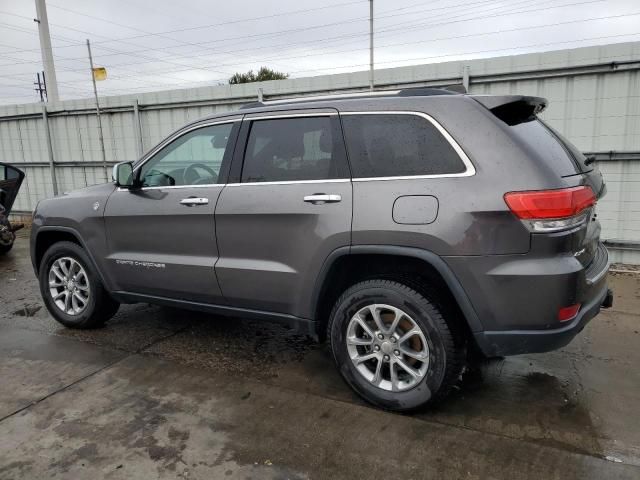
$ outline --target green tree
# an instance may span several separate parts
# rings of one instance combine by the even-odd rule
[[[255,74],[252,69],[245,73],[235,73],[229,80],[229,84],[238,84],[274,80],[279,80],[286,79],[290,76],[287,73],[279,72],[263,66]]]

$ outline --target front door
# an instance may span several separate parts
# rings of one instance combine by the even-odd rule
[[[230,119],[220,123],[204,123],[180,132],[135,167],[134,173],[140,180],[141,188],[129,190],[119,189],[111,195],[105,209],[105,220],[109,253],[106,262],[109,275],[117,290],[121,291],[207,303],[223,303],[214,268],[218,253],[215,231],[214,209],[224,183],[224,170],[231,159],[239,125],[239,119]]]
[[[352,205],[352,189],[338,117],[336,111],[321,111],[317,113],[287,113],[246,115],[243,121],[229,184],[223,190],[216,209],[216,222],[220,257],[216,265],[216,272],[224,295],[231,306],[309,317],[308,306],[317,276],[325,260],[333,250],[350,244]]]

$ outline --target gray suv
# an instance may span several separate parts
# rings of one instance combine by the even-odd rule
[[[463,95],[433,88],[256,103],[234,112],[211,116],[182,127],[134,163],[120,163],[114,167],[114,183],[90,187],[40,202],[34,214],[30,252],[45,304],[53,317],[70,328],[94,328],[113,316],[121,303],[145,302],[288,323],[303,332],[328,341],[338,368],[347,383],[367,401],[387,409],[407,412],[444,397],[457,381],[471,352],[499,356],[548,351],[566,345],[613,298],[607,287],[608,255],[602,243],[594,205],[606,190],[599,170],[556,131],[537,118],[547,101],[536,97]]]

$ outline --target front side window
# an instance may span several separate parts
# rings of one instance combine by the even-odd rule
[[[432,123],[425,118],[417,115],[403,114],[356,114],[342,116],[342,120],[349,158],[354,178],[409,176],[463,173],[467,167],[449,142]]]
[[[161,150],[141,167],[139,178],[143,187],[160,186],[175,186],[217,184],[220,170],[228,145],[233,123],[227,123],[200,128],[187,133],[176,139]]]
[[[246,182],[297,181],[341,178],[345,176],[344,168],[345,162],[335,139],[335,135],[330,116],[323,117],[305,117],[257,120],[252,122],[245,152],[241,181]]]

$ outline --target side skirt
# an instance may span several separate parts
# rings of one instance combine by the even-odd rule
[[[311,320],[297,317],[292,315],[280,313],[218,305],[164,297],[121,291],[109,292],[116,300],[122,303],[147,303],[204,312],[218,315],[239,317],[285,324],[301,334],[308,335],[317,340],[316,322]]]

